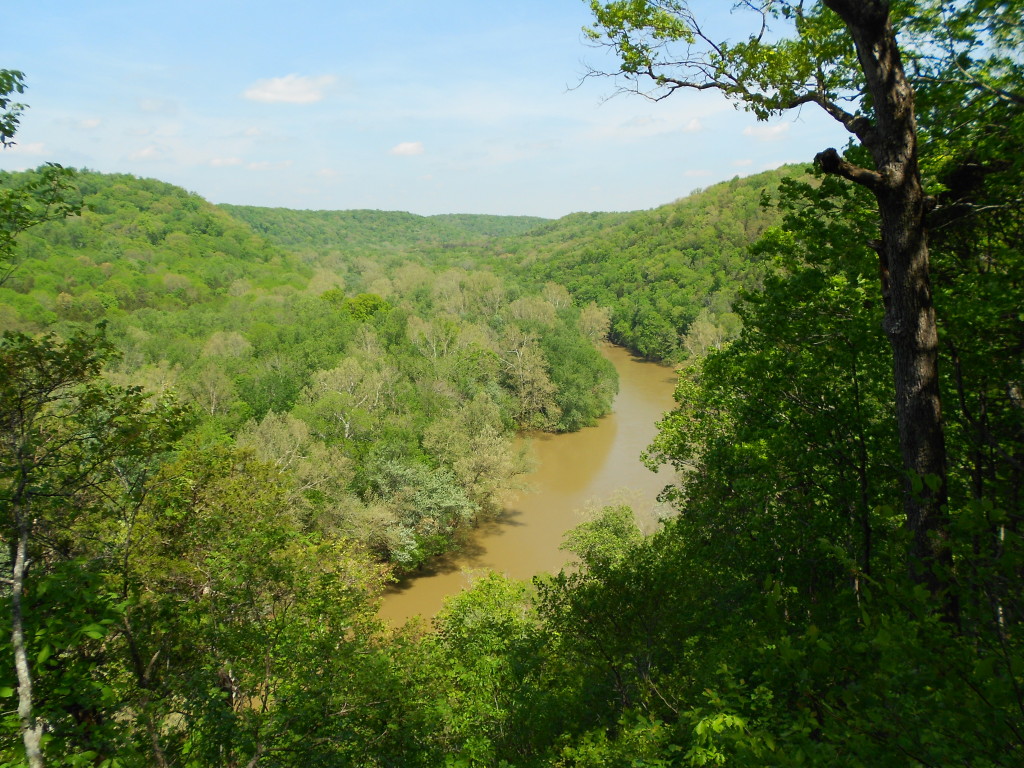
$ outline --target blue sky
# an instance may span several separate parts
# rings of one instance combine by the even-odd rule
[[[612,96],[613,82],[597,79],[578,85],[588,63],[600,67],[605,54],[587,45],[580,30],[591,18],[584,0],[294,0],[290,3],[234,0],[85,0],[16,0],[5,5],[1,68],[23,70],[29,84],[17,147],[0,153],[0,169],[21,169],[49,161],[107,172],[122,172],[176,183],[214,202],[317,209],[371,208],[419,213],[482,213],[558,217],[574,211],[645,210],[715,182],[790,162],[808,162],[820,149],[845,143],[843,130],[811,108],[764,124],[713,94],[680,93],[656,104],[635,96]]]

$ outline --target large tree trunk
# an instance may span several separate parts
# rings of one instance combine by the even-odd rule
[[[938,337],[928,271],[928,251],[923,224],[923,196],[918,182],[909,190],[898,190],[888,195],[880,195],[880,211],[882,215],[882,243],[879,256],[882,260],[885,298],[885,330],[892,346],[897,422],[903,464],[906,472],[904,499],[906,524],[912,535],[910,569],[912,577],[936,594],[942,591],[950,575],[951,557],[947,533],[946,459],[938,379]]]
[[[878,203],[882,236],[878,249],[885,311],[884,327],[893,350],[897,427],[906,480],[904,495],[905,522],[911,536],[909,568],[912,579],[925,585],[942,602],[947,618],[957,621],[956,603],[946,589],[951,573],[951,555],[948,542],[945,446],[938,380],[938,336],[929,275],[929,258],[925,221],[926,206],[917,159],[917,135],[913,89],[906,80],[889,14],[889,3],[882,0],[824,0],[845,22],[854,41],[874,113],[873,120],[859,127],[856,133],[873,158],[874,171],[851,170],[833,151],[821,155],[825,169],[842,174],[872,190]]]
[[[885,330],[892,346],[897,420],[901,453],[905,472],[904,507],[906,525],[911,535],[909,564],[910,576],[917,583],[925,585],[941,604],[945,618],[952,623],[959,624],[959,603],[949,589],[952,572],[952,553],[949,545],[945,447],[938,378],[938,336],[928,270],[928,251],[923,224],[923,196],[916,173],[910,190],[895,190],[889,195],[879,194],[883,238],[880,252],[883,268],[888,264],[888,273],[883,275],[885,298]]]

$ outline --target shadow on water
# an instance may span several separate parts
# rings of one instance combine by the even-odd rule
[[[464,571],[483,567],[483,559],[488,551],[487,540],[504,535],[511,529],[527,525],[521,519],[524,514],[522,510],[510,507],[504,509],[497,515],[482,521],[467,532],[465,537],[459,544],[457,548],[424,564],[385,588],[381,596],[386,600],[389,596],[403,593],[417,585],[421,580],[434,578],[444,575],[459,574]]]

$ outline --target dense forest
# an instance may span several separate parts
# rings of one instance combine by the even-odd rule
[[[763,205],[761,200],[773,198],[782,179],[802,176],[803,168],[785,167],[778,170],[731,180],[650,211],[623,214],[575,214],[549,223],[503,245],[497,265],[515,273],[528,275],[532,281],[552,281],[565,286],[579,303],[592,302],[611,311],[609,338],[648,359],[677,363],[722,345],[739,333],[740,320],[732,308],[740,291],[760,289],[763,272],[761,259],[748,248],[762,233],[782,220],[777,208]]]
[[[609,339],[653,361],[680,362],[734,338],[741,325],[732,307],[740,291],[760,288],[763,260],[748,246],[782,218],[777,208],[761,204],[777,191],[780,180],[803,176],[803,168],[786,167],[713,186],[648,212],[575,214],[553,221],[524,217],[415,216],[411,214],[373,211],[295,211],[235,206],[220,206],[287,251],[343,272],[354,260],[379,281],[372,289],[381,294],[394,289],[385,276],[386,269],[400,267],[412,253],[431,264],[468,268],[486,267],[512,281],[531,287],[539,293],[552,284],[568,289],[577,306],[599,308],[610,316]]]
[[[20,267],[1,288],[7,329],[74,336],[74,327],[101,322],[118,358],[104,369],[109,380],[158,392],[175,391],[197,420],[192,431],[208,440],[220,435],[284,470],[294,493],[295,512],[305,528],[359,540],[386,561],[406,570],[447,549],[482,516],[491,515],[528,464],[511,443],[514,430],[577,430],[607,412],[616,388],[613,370],[593,346],[605,333],[603,314],[589,321],[574,308],[565,289],[552,284],[534,295],[484,270],[434,269],[411,246],[431,242],[423,232],[410,231],[402,250],[375,258],[341,248],[295,255],[276,247],[247,226],[197,197],[160,182],[80,172],[75,178],[83,208],[75,218],[42,224],[20,238],[15,255]],[[381,214],[359,228],[359,237],[372,238],[384,222],[394,233],[408,229],[409,215]],[[502,231],[519,222],[468,218],[465,232],[489,226]],[[6,179],[15,188],[36,183],[30,174]],[[391,237],[379,249],[391,253]],[[446,219],[444,231],[460,228]]]
[[[593,2],[592,40],[616,51],[625,88],[659,96],[686,87],[718,88],[761,117],[820,106],[851,132],[847,149],[821,151],[812,166],[727,182],[652,211],[536,219],[218,207],[162,182],[47,166],[0,178],[0,479],[5,607],[0,650],[0,766],[547,766],[599,768],[690,766],[1016,766],[1024,763],[1024,396],[1021,391],[1024,307],[1024,29],[1019,2],[878,2],[768,3],[765,10],[796,25],[791,39],[754,35],[737,46],[712,45],[686,7],[672,1]],[[664,492],[678,513],[645,538],[628,507],[607,507],[565,536],[577,566],[524,583],[485,573],[430,621],[388,630],[376,616],[383,584],[461,542],[476,522],[494,513],[528,466],[512,439],[521,430],[579,430],[609,410],[616,380],[595,346],[608,336],[647,357],[681,363],[676,409],[665,415],[646,461],[675,467],[679,480]],[[17,131],[22,74],[0,69],[0,143]]]

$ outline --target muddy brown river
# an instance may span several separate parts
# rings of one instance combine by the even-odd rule
[[[610,346],[603,351],[619,373],[620,389],[611,413],[595,426],[572,434],[540,435],[529,438],[537,467],[525,480],[529,488],[512,498],[500,519],[481,525],[466,548],[386,591],[380,615],[395,626],[416,615],[431,617],[441,608],[444,598],[467,587],[475,571],[494,570],[518,579],[528,579],[540,572],[557,572],[572,556],[559,549],[564,533],[587,518],[587,512],[608,504],[627,503],[633,507],[643,528],[649,531],[657,524],[657,493],[673,479],[667,467],[655,474],[642,465],[638,456],[654,437],[656,421],[673,405],[672,395],[676,377],[672,369],[635,359],[624,349]]]

